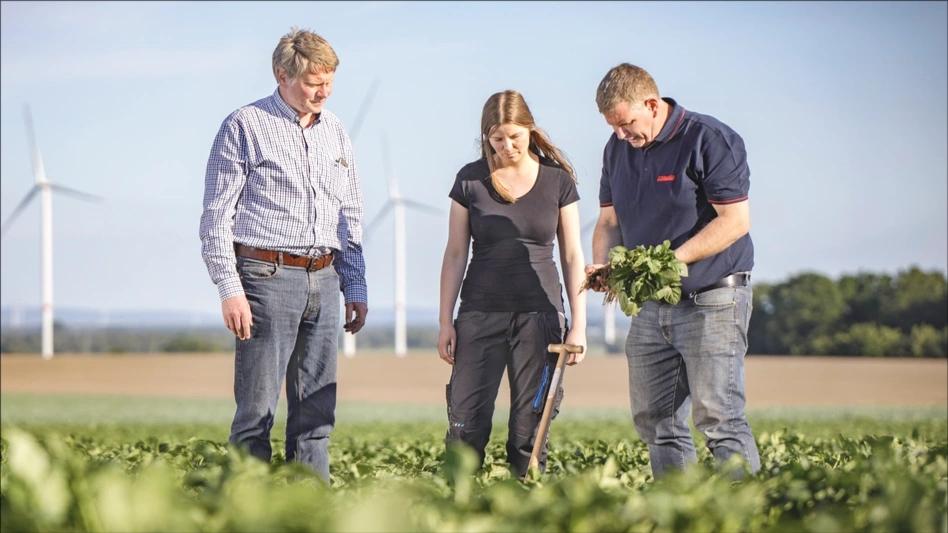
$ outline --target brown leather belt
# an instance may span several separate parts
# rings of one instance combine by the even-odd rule
[[[288,266],[301,267],[311,271],[315,271],[320,270],[332,264],[334,255],[331,253],[316,257],[304,256],[283,252],[255,248],[237,243],[235,243],[235,253],[239,256]]]

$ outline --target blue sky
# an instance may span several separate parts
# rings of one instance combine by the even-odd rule
[[[380,147],[382,134],[390,140],[394,170],[404,194],[445,210],[445,216],[409,213],[409,307],[436,308],[441,256],[447,233],[447,195],[458,168],[475,157],[481,105],[492,92],[513,87],[524,94],[539,124],[566,151],[578,170],[583,220],[596,216],[601,152],[610,131],[594,105],[595,86],[609,67],[627,60],[651,71],[661,91],[689,109],[718,117],[744,137],[751,169],[751,204],[757,280],[776,281],[806,269],[832,275],[863,270],[895,272],[912,264],[946,270],[948,154],[946,3],[267,3],[3,3],[0,37],[0,215],[4,220],[33,184],[21,107],[30,103],[48,175],[57,183],[103,196],[107,201],[93,206],[68,197],[54,198],[56,304],[99,309],[169,309],[216,313],[219,303],[200,256],[198,233],[205,165],[213,136],[227,113],[274,91],[269,59],[278,38],[296,24],[326,36],[342,60],[328,107],[350,125],[371,81],[382,82],[355,145],[365,193],[367,222],[387,199]],[[33,204],[2,239],[0,305],[37,305],[39,300],[39,206]],[[390,225],[366,243],[371,309],[392,306]]]

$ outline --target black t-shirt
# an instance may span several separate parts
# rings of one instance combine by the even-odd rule
[[[461,290],[461,302],[459,311],[516,312],[552,311],[563,312],[562,288],[553,258],[553,242],[558,228],[560,208],[579,200],[575,182],[564,170],[551,161],[542,158],[534,187],[512,204],[501,198],[491,184],[490,173],[486,158],[464,165],[459,172],[449,197],[468,209],[473,252]]]

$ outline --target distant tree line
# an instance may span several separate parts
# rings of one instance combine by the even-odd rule
[[[777,284],[759,283],[754,284],[754,307],[749,329],[749,354],[890,356],[947,357],[948,346],[948,277],[937,271],[926,272],[914,267],[894,275],[866,273],[842,276],[838,281],[817,273],[804,273]],[[223,327],[199,328],[140,328],[74,329],[58,323],[55,327],[55,344],[57,352],[105,353],[168,352],[233,352],[234,337]],[[37,329],[3,330],[0,334],[0,350],[4,353],[37,353],[40,346],[40,335]],[[391,349],[393,341],[393,327],[366,327],[358,336],[358,348],[378,350]],[[435,349],[438,335],[437,325],[427,327],[408,327],[407,344],[410,349]],[[589,343],[592,350],[602,349],[601,339],[590,334]]]
[[[233,352],[235,344],[234,336],[223,327],[185,328],[90,328],[74,329],[57,323],[54,327],[55,351],[62,353],[153,353]],[[0,334],[0,353],[39,353],[41,342],[39,328],[24,329],[4,329]],[[363,349],[391,349],[393,344],[393,327],[368,327],[358,334],[358,348]],[[409,327],[407,333],[407,344],[410,349],[436,349],[438,330],[433,327]],[[342,345],[340,336],[340,350]]]
[[[946,357],[948,350],[948,278],[939,271],[926,271],[913,267],[894,275],[866,273],[842,276],[837,281],[816,273],[804,273],[777,284],[758,283],[754,285],[754,306],[749,331],[749,353],[757,354],[828,355]]]

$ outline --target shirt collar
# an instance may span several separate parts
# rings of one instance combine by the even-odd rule
[[[681,106],[672,98],[666,97],[662,99],[669,104],[670,112],[661,130],[654,140],[658,142],[664,142],[671,138],[679,131],[685,115],[685,109]]]
[[[295,110],[285,102],[279,92],[279,88],[274,90],[272,97],[275,106],[283,116],[299,125],[300,119]],[[315,119],[310,126],[310,127],[314,126],[320,122],[321,113],[315,115]]]

